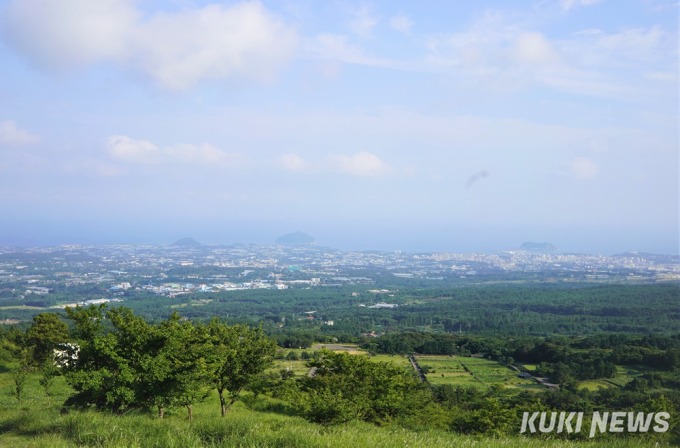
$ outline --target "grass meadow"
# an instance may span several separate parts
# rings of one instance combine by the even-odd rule
[[[169,448],[214,447],[279,447],[284,448],[311,447],[468,447],[489,448],[594,447],[629,448],[645,446],[638,440],[606,440],[593,443],[581,443],[557,440],[516,437],[498,439],[480,436],[463,435],[430,429],[412,430],[396,427],[380,427],[360,422],[353,422],[345,426],[326,428],[306,421],[293,415],[285,404],[277,400],[263,399],[251,411],[238,401],[225,419],[220,416],[219,405],[216,394],[194,408],[194,422],[189,422],[183,409],[170,410],[162,421],[154,413],[135,412],[119,415],[93,411],[74,411],[62,412],[61,405],[70,391],[63,378],[59,378],[49,407],[38,383],[38,377],[30,374],[21,408],[10,393],[12,381],[10,373],[0,365],[0,447],[165,447]]]
[[[153,412],[134,411],[121,415],[85,410],[62,410],[62,404],[71,391],[63,378],[57,378],[49,406],[36,374],[29,375],[21,407],[11,393],[13,382],[9,366],[0,366],[0,447],[271,447],[431,447],[526,448],[560,447],[567,448],[584,447],[637,448],[647,446],[640,440],[620,439],[579,442],[551,439],[526,438],[521,436],[498,438],[475,435],[465,435],[425,428],[408,429],[392,426],[380,427],[357,421],[342,426],[326,428],[306,421],[294,415],[287,403],[264,397],[250,410],[240,401],[234,405],[226,418],[221,418],[218,398],[215,393],[204,402],[194,406],[194,422],[189,422],[185,410],[181,408],[168,410],[164,419],[160,420]],[[486,388],[493,384],[501,384],[510,388],[542,388],[531,381],[518,379],[514,371],[489,360],[441,356],[418,356],[419,363],[435,370],[427,376],[430,383],[472,386]],[[285,360],[276,360],[274,370],[289,369],[297,376],[305,375],[309,370],[304,361]],[[374,361],[386,361],[405,366],[411,365],[405,356],[380,355],[370,358]],[[638,368],[620,372],[632,377],[641,373]]]

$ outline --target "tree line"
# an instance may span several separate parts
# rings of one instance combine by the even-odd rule
[[[45,313],[34,318],[34,322],[24,335],[14,335],[18,345],[4,344],[6,358],[18,355],[21,361],[15,372],[15,393],[20,400],[26,373],[32,370],[45,371],[50,369],[50,375],[62,374],[73,391],[63,405],[83,408],[92,407],[121,414],[133,409],[156,409],[162,419],[167,408],[186,407],[190,419],[193,418],[193,405],[206,399],[212,391],[216,391],[220,400],[221,413],[224,417],[243,389],[258,375],[272,364],[276,350],[276,343],[265,336],[261,329],[240,325],[228,326],[215,318],[205,324],[184,320],[176,312],[159,324],[151,324],[125,307],[109,309],[104,305],[65,309],[66,317],[72,324],[71,329],[54,313]]]

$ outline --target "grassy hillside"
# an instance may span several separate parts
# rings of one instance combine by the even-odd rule
[[[58,377],[51,407],[47,405],[35,375],[29,377],[24,401],[21,409],[11,394],[11,376],[7,369],[0,367],[0,447],[69,447],[82,446],[105,447],[372,447],[455,447],[460,446],[486,448],[515,447],[614,447],[618,448],[656,446],[653,442],[645,445],[644,440],[607,440],[591,442],[572,442],[521,437],[497,439],[463,435],[437,430],[410,430],[394,427],[377,427],[368,423],[353,422],[346,426],[324,428],[293,416],[285,404],[277,400],[261,399],[251,411],[242,403],[237,403],[225,420],[219,414],[219,405],[216,395],[194,408],[195,421],[190,423],[182,409],[170,411],[162,421],[152,414],[131,412],[125,415],[113,415],[101,412],[74,411],[60,412],[61,404],[70,391],[62,379]]]

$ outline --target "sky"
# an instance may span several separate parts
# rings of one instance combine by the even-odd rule
[[[515,250],[525,241],[550,242],[565,252],[614,254],[629,251],[679,253],[678,68],[678,2],[667,0],[564,0],[448,2],[278,0],[257,2],[181,0],[0,0],[0,245],[32,246],[68,244],[169,243],[187,235],[207,244],[272,243],[280,235],[299,230],[312,234],[319,244],[343,249],[468,252]]]

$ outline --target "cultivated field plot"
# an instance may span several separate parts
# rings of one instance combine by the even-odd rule
[[[309,372],[310,368],[305,365],[308,361],[303,359],[298,360],[284,359],[276,359],[274,366],[268,370],[277,372],[283,369],[293,371],[295,376],[304,376]],[[369,357],[372,362],[390,362],[405,368],[411,368],[410,362],[406,356],[398,355],[378,355]],[[301,356],[304,351],[312,355],[316,350],[316,345],[314,348],[300,349],[281,349],[285,357],[293,351],[297,356]],[[333,350],[337,352],[344,351],[350,354],[360,356],[368,356],[368,353],[355,346],[353,347],[349,344],[342,344],[353,350]]]
[[[462,386],[466,387],[471,386],[480,387],[484,387],[482,383],[465,370],[458,357],[427,355],[415,357],[422,368],[429,368],[429,373],[425,374],[427,379],[431,384],[450,384],[456,386]]]
[[[378,362],[391,362],[398,366],[406,367],[411,368],[411,364],[406,356],[398,355],[378,355],[370,357],[371,361]]]
[[[617,365],[616,378],[583,381],[578,384],[578,388],[594,391],[600,388],[622,387],[635,378],[640,376],[646,372],[654,371],[654,369],[643,366],[625,366]]]
[[[494,361],[484,359],[463,357],[431,356],[416,356],[421,367],[426,366],[430,368],[430,372],[425,376],[431,384],[449,384],[457,386],[486,388],[494,384],[500,384],[508,388],[515,388],[531,390],[544,390],[545,388],[534,381],[518,378],[518,372],[503,366]]]
[[[536,369],[536,365],[534,364],[514,363],[520,365],[526,368],[527,370],[532,371]]]
[[[278,372],[282,370],[292,371],[295,376],[304,376],[309,372],[310,368],[305,365],[306,360],[287,360],[275,360],[274,365],[269,371],[273,371]]]

